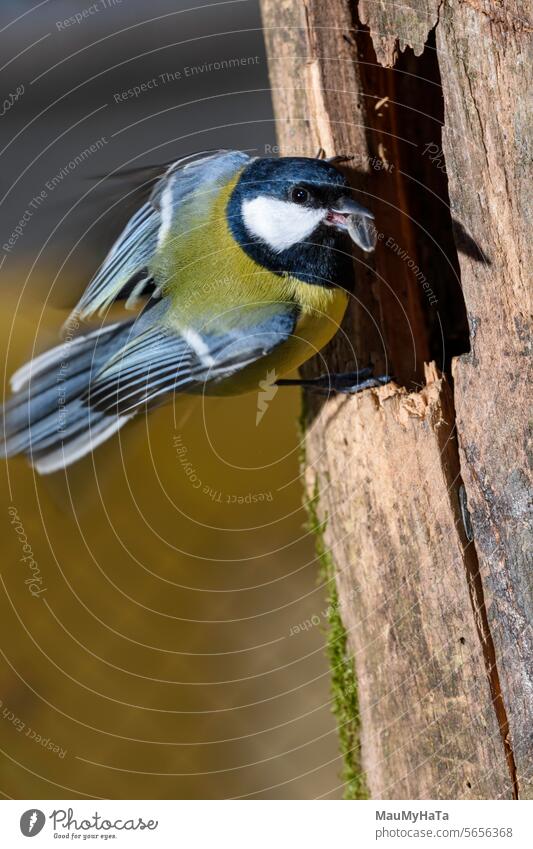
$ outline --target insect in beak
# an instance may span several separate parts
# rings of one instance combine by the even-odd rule
[[[348,232],[353,242],[365,252],[371,252],[375,249],[377,233],[374,223],[374,214],[350,197],[342,197],[336,203],[334,207],[329,210],[325,220],[327,224]]]

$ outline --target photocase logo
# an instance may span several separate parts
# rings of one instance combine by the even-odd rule
[[[270,402],[271,402],[277,393],[279,388],[275,383],[277,376],[275,370],[271,370],[267,372],[265,379],[264,379],[259,382],[259,388],[257,404],[256,426],[258,426],[266,411]]]
[[[20,819],[20,829],[23,835],[28,837],[32,837],[40,833],[45,824],[46,818],[44,813],[38,809],[29,809],[23,813]]]

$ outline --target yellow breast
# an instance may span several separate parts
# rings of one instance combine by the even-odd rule
[[[189,221],[187,230],[170,238],[168,248],[160,253],[158,279],[167,280],[164,289],[171,303],[166,322],[178,333],[186,326],[203,333],[206,329],[220,333],[242,327],[243,332],[257,320],[258,310],[264,317],[269,311],[274,315],[280,304],[294,304],[298,307],[299,318],[292,336],[269,355],[247,367],[233,377],[212,386],[213,393],[220,394],[256,391],[260,381],[278,378],[292,371],[320,350],[338,330],[347,306],[347,293],[342,289],[306,283],[288,275],[275,274],[262,267],[243,251],[233,238],[227,226],[225,209],[235,181],[220,192],[207,218],[197,223]]]
[[[270,384],[293,371],[323,348],[338,331],[347,306],[348,299],[345,291],[337,288],[327,289],[287,278],[287,282],[294,286],[294,301],[300,305],[301,313],[293,334],[269,354],[219,384],[207,385],[205,388],[208,394],[224,395],[241,394],[258,391],[264,383]],[[318,290],[314,293],[310,293],[306,290]],[[310,304],[310,301],[316,302],[316,306]]]

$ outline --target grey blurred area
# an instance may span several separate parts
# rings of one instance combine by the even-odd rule
[[[53,0],[43,3],[3,1],[0,10],[0,40],[3,60],[2,91],[5,98],[2,131],[0,233],[9,236],[25,216],[24,234],[9,251],[5,263],[25,266],[34,256],[60,273],[47,295],[56,305],[75,301],[71,279],[89,277],[138,201],[134,190],[147,176],[133,170],[164,163],[197,151],[228,147],[263,153],[274,141],[274,129],[258,3],[242,0],[202,3],[166,0],[97,0],[93,3]],[[30,205],[45,193],[39,208]],[[102,178],[126,170],[128,175]]]
[[[21,458],[2,466],[3,551],[0,588],[0,750],[0,791],[14,798],[339,798],[341,766],[324,649],[327,608],[325,588],[320,586],[313,538],[306,529],[299,475],[298,391],[279,391],[256,427],[256,397],[208,401],[186,409],[167,407],[137,421],[64,474],[39,479]],[[57,343],[60,326],[146,189],[147,169],[203,149],[234,148],[269,154],[276,138],[257,0],[233,0],[204,4],[188,0],[4,0],[0,5],[1,82],[0,221],[1,345],[7,376],[33,354]],[[37,598],[30,596],[20,547],[26,539],[46,590]]]

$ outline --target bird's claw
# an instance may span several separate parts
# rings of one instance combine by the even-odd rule
[[[282,379],[277,381],[278,386],[297,385],[309,390],[328,395],[332,393],[343,394],[355,394],[369,388],[374,388],[384,385],[392,380],[390,375],[373,376],[373,365],[354,372],[338,373],[332,373],[315,378],[301,379]]]

